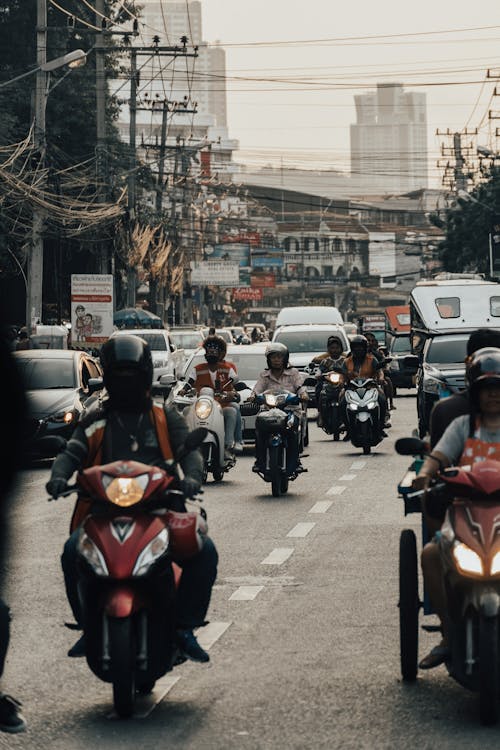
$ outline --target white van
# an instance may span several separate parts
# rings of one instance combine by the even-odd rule
[[[341,313],[336,307],[330,306],[294,306],[290,307],[285,307],[281,309],[276,318],[275,330],[282,326],[311,324],[342,325],[343,321]]]

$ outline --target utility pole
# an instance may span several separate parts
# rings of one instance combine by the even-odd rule
[[[469,136],[477,137],[477,129],[471,131],[466,129],[459,132],[453,132],[448,129],[445,131],[436,130],[436,135],[441,135],[452,139],[452,146],[446,146],[442,143],[441,152],[442,157],[452,157],[453,163],[449,160],[445,162],[438,160],[437,167],[444,168],[443,185],[448,187],[454,192],[463,191],[467,191],[469,179],[473,178],[473,167],[471,162],[477,154],[477,149],[472,140],[468,144],[461,141]]]
[[[129,110],[130,110],[129,155],[128,198],[128,210],[130,227],[135,222],[136,184],[136,126],[137,104],[137,54],[136,50],[133,46],[130,51],[131,55],[131,71],[130,78],[131,84]],[[127,305],[130,307],[135,307],[136,295],[136,275],[135,268],[129,267],[127,271]]]
[[[45,151],[45,125],[46,93],[47,74],[39,68],[46,63],[47,31],[47,0],[37,0],[37,16],[36,39],[37,64],[38,68],[36,75],[35,102],[33,141],[35,151],[38,155],[40,171],[44,169]],[[31,240],[31,251],[28,261],[28,282],[26,306],[26,325],[30,331],[37,322],[42,322],[43,253],[44,248],[43,237],[44,214],[41,208],[35,205],[33,209]]]
[[[95,45],[96,57],[96,163],[97,191],[99,198],[99,202],[105,202],[107,198],[105,184],[106,186],[106,133],[105,118],[106,96],[105,63],[105,53],[106,41],[103,33],[97,33]],[[105,274],[109,273],[108,245],[106,239],[101,243],[100,273]],[[95,0],[95,26],[103,25],[104,5],[104,0]]]

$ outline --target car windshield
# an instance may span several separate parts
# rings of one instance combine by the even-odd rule
[[[189,349],[195,349],[202,345],[203,337],[201,333],[195,332],[187,332],[183,333],[171,332],[170,334],[175,344],[178,348]]]
[[[165,337],[161,334],[144,332],[145,333],[136,334],[146,341],[152,351],[167,351],[167,345]]]
[[[18,358],[18,362],[24,386],[26,390],[52,389],[61,388],[76,388],[75,374],[72,360],[56,359],[39,359],[41,360]]]
[[[265,356],[263,352],[257,354],[251,351],[247,351],[249,347],[241,347],[246,352],[236,353],[228,353],[226,359],[234,364],[240,381],[253,381],[257,380],[259,375],[267,366]],[[206,361],[203,353],[198,353],[191,358],[188,363],[186,369],[186,374],[192,370],[197,365]]]
[[[431,342],[426,359],[430,364],[442,364],[463,363],[466,357],[466,351],[468,336],[463,337],[443,340],[436,338]]]
[[[393,341],[391,347],[391,353],[399,354],[402,353],[411,353],[411,345],[409,336],[397,336]]]
[[[318,331],[307,330],[299,332],[289,332],[285,331],[281,332],[276,336],[275,341],[287,346],[291,354],[305,352],[326,352],[327,348],[327,341],[330,335],[337,335],[344,343],[344,349],[348,348],[341,333],[336,330],[316,332]]]

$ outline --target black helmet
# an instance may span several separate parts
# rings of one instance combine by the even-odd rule
[[[144,402],[145,394],[151,387],[153,378],[153,362],[150,348],[145,340],[136,335],[130,334],[124,334],[111,337],[102,347],[100,353],[100,360],[103,370],[103,380],[112,401],[118,406],[124,408],[135,408]]]
[[[351,351],[354,355],[354,349],[362,350],[364,355],[366,355],[368,348],[368,342],[365,336],[360,334],[350,337],[350,345]]]
[[[336,335],[332,335],[328,337],[327,342],[327,347],[329,347],[332,343],[337,342],[340,346],[342,351],[344,347],[343,341],[342,341],[341,337]]]
[[[270,368],[270,356],[273,354],[280,354],[283,358],[283,367],[286,368],[288,367],[289,357],[289,351],[287,347],[283,344],[278,342],[272,342],[266,347],[265,354],[268,368]]]
[[[470,386],[470,393],[471,399],[477,408],[478,393],[481,387],[485,385],[494,385],[500,388],[500,349],[492,347],[487,347],[476,351],[472,356],[470,365],[468,369],[468,378]]]
[[[223,360],[227,351],[227,345],[225,340],[221,336],[215,335],[210,335],[203,341],[203,347],[205,350],[205,355],[207,362],[212,363]]]

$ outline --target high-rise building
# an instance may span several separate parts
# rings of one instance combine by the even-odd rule
[[[428,164],[426,94],[405,91],[401,83],[379,83],[375,92],[355,96],[356,122],[350,126],[351,156],[351,171],[354,176],[361,176],[369,187],[377,190],[403,192],[428,187]]]

